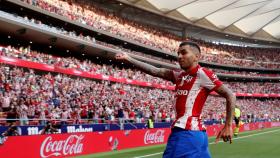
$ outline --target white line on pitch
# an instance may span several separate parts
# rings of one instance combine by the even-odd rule
[[[233,138],[233,140],[235,140],[245,138],[254,136],[263,134],[276,132],[280,130],[278,129],[276,130],[268,131],[254,134],[243,136],[237,138]],[[134,157],[135,158],[141,158],[148,157],[156,155],[163,154],[163,152],[159,152],[157,153],[146,155]],[[212,143],[208,143],[210,144],[208,145],[215,144],[215,142],[210,142]],[[222,141],[217,142],[220,143],[224,141]]]
[[[157,153],[146,155],[135,157],[133,158],[139,158],[148,157],[161,154],[164,152],[159,152]]]
[[[254,136],[259,135],[266,134],[267,133],[271,133],[279,131],[279,129],[275,130],[269,131],[253,134],[247,135],[246,136],[242,136],[235,138],[231,139],[234,140],[245,138]],[[210,142],[212,143],[208,143],[211,144],[215,144],[215,142]],[[224,141],[222,141],[217,142],[220,143]]]

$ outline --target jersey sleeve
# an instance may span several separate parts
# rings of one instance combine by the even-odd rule
[[[204,68],[202,68],[200,72],[201,86],[209,90],[210,91],[214,91],[220,87],[223,83],[219,80],[216,74],[209,70]]]

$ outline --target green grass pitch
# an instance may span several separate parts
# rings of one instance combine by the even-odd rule
[[[214,144],[215,137],[209,137],[209,146],[212,158],[280,158],[280,127],[276,128],[273,128],[254,131],[245,132],[241,133],[238,137],[233,139],[233,144],[231,144],[220,142],[218,144]],[[77,158],[162,158],[162,153],[165,149],[165,145],[155,145],[157,146],[142,147],[123,150],[119,151],[115,151],[90,155],[81,156]]]

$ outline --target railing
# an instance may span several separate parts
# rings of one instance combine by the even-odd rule
[[[125,122],[120,121],[117,119],[113,121],[111,120],[105,120],[105,122],[101,121],[105,119],[95,119],[100,121],[100,123],[89,122],[85,122],[82,124],[75,124],[69,123],[65,124],[65,120],[72,121],[74,120],[72,119],[29,119],[31,120],[25,119],[5,119],[1,118],[0,121],[5,126],[0,126],[0,134],[7,130],[11,125],[16,126],[17,130],[20,135],[35,135],[42,134],[42,131],[46,128],[50,128],[50,124],[56,131],[53,133],[69,133],[84,132],[105,131],[126,130],[143,129],[148,127],[144,118],[141,123],[136,123],[135,120],[130,119],[126,119],[124,120]],[[171,126],[171,122],[157,122],[153,124],[155,128],[168,128]],[[27,121],[27,120],[31,122],[32,121],[37,123],[31,125],[25,124],[21,125],[20,122],[23,121]],[[91,121],[94,119],[82,119],[81,120]],[[47,121],[50,121],[50,123],[46,124]],[[38,123],[40,122],[41,124]]]
[[[76,124],[115,124],[119,126],[121,124],[129,124],[135,127],[134,123],[146,123],[148,119],[146,118],[138,118],[132,119],[126,118],[128,119],[123,118],[120,120],[119,118],[109,119],[94,118],[90,119],[53,119],[49,118],[43,119],[37,118],[33,119],[25,118],[18,118],[12,119],[0,118],[0,124],[6,124],[4,125],[11,123],[18,125],[44,125],[49,121],[55,124],[63,124],[67,125],[67,124],[71,125]],[[169,119],[158,119],[154,120],[154,123],[161,123],[172,122],[172,120],[168,118]]]
[[[109,124],[113,124],[118,126],[119,127],[123,124],[128,124],[136,128],[137,130],[137,126],[134,124],[146,124],[148,119],[146,118],[138,118],[132,119],[126,118],[128,119],[121,118],[123,119],[116,118],[109,120],[111,119],[104,119],[98,118],[94,119],[49,119],[51,118],[41,119],[38,118],[32,119],[27,118],[23,119],[18,119],[20,118],[12,119],[0,118],[0,124],[5,125],[11,123],[18,125],[24,126],[25,125],[44,125],[48,122],[52,122],[53,124],[70,125],[79,125],[98,124],[105,125]],[[276,121],[280,121],[280,118],[245,118],[240,120],[247,123],[254,122],[263,122]],[[224,121],[224,118],[220,119],[202,119],[204,123],[204,124],[208,125],[219,124],[223,124],[225,120]],[[175,120],[173,120],[169,118],[165,119],[158,119],[152,121],[155,123],[171,123]],[[22,120],[28,122],[25,124],[20,124]]]

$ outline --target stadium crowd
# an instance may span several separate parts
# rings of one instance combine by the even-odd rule
[[[230,74],[238,75],[247,76],[259,76],[274,77],[279,77],[280,75],[279,73],[271,73],[273,74],[263,73],[253,72],[243,71],[231,70],[219,69],[211,68],[211,70],[217,73]]]
[[[147,82],[168,85],[172,85],[172,83],[159,78],[157,78],[137,70],[129,68],[125,69],[114,65],[110,65],[94,63],[93,61],[88,59],[84,60],[80,60],[74,57],[62,57],[54,56],[50,54],[47,54],[41,53],[37,51],[32,51],[31,52],[30,47],[24,48],[26,47],[21,47],[17,50],[16,48],[11,46],[6,46],[8,47],[0,47],[0,55],[9,57],[13,57],[18,58],[24,60],[40,63],[51,65],[59,66],[59,67],[79,70],[81,71],[93,73],[107,75],[112,76],[118,78],[125,78],[134,80],[138,80]]]
[[[17,116],[21,120],[21,124],[23,125],[27,124],[27,119],[31,119],[36,118],[44,120],[48,118],[51,119],[61,119],[66,121],[67,119],[72,118],[78,124],[80,119],[85,119],[97,120],[101,119],[110,120],[114,120],[119,109],[123,109],[123,117],[127,120],[131,119],[137,122],[141,122],[143,118],[148,118],[152,115],[157,116],[159,115],[153,114],[159,111],[165,112],[163,118],[169,120],[171,119],[166,116],[170,116],[174,117],[175,113],[171,109],[174,99],[169,90],[142,88],[125,84],[111,83],[107,81],[103,81],[99,82],[82,78],[71,78],[68,76],[60,74],[55,75],[49,74],[51,73],[41,75],[37,74],[31,69],[27,71],[19,68],[12,68],[1,64],[0,71],[0,76],[1,78],[0,85],[1,111],[14,113],[13,117]]]
[[[233,90],[233,92],[248,93],[258,93],[269,94],[273,93],[280,94],[280,84],[279,82],[275,83],[267,82],[224,82],[227,86]]]
[[[27,3],[56,14],[69,18],[70,20],[77,21],[85,25],[93,26],[93,28],[109,32],[113,34],[137,41],[143,44],[163,50],[163,51],[175,53],[179,44],[182,39],[180,39],[176,36],[158,29],[137,23],[117,16],[112,13],[106,12],[106,11],[88,4],[84,1],[80,2],[76,2],[71,0],[66,1],[56,0],[21,0]],[[216,44],[200,40],[196,40],[201,46],[202,52],[203,54],[202,59],[208,62],[213,62],[223,64],[236,65],[246,67],[278,68],[280,68],[280,64],[276,62],[280,60],[280,49],[239,47],[220,44]]]
[[[46,54],[35,51],[31,51],[29,46],[28,48],[20,47],[18,50],[10,46],[5,47],[0,47],[0,55],[11,57],[15,57],[24,60],[36,62],[51,65],[55,65],[60,67],[67,68],[76,69],[81,71],[99,74],[107,75],[112,76],[118,78],[120,77],[135,80],[145,81],[145,82],[161,84],[166,85],[173,85],[171,82],[152,76],[135,69],[127,68],[120,68],[116,65],[97,64],[92,61],[88,59],[84,60],[80,60],[74,57],[62,57],[54,56],[50,54]],[[254,82],[244,82],[246,83],[238,82],[225,82],[234,92],[249,93],[264,93],[268,94],[273,93],[280,94],[280,83]]]
[[[278,99],[257,99],[253,98],[251,99],[237,99],[236,103],[239,107],[241,110],[241,119],[245,122],[254,122],[262,119],[269,120],[279,120],[280,118],[279,111],[280,113],[280,100]],[[214,96],[210,96],[207,100],[205,106],[203,110],[202,116],[204,120],[213,120],[217,121],[220,120],[225,119],[225,107],[226,109],[225,103],[226,105],[225,100],[221,99],[220,97]]]
[[[85,41],[90,43],[90,45],[95,44],[96,44],[112,48],[118,51],[123,51],[140,56],[153,59],[160,61],[165,62],[172,64],[177,64],[177,61],[172,59],[166,59],[152,55],[127,49],[119,45],[118,46],[100,41],[96,40],[94,37],[87,35],[83,35],[83,33],[78,33],[75,31],[66,31],[64,28],[60,27],[56,27],[44,24],[39,20],[37,20],[33,18],[29,18],[26,16],[22,17],[17,15],[8,13],[3,11],[0,11],[0,16],[1,14],[6,17],[8,16],[13,19],[20,22],[24,22],[25,23],[33,26],[38,27],[45,30],[71,37],[72,38]]]
[[[54,120],[58,119],[64,123],[79,123],[115,121],[121,118],[127,121],[136,122],[140,123],[151,116],[157,121],[164,121],[168,122],[175,119],[175,113],[172,108],[175,101],[174,92],[168,90],[144,88],[125,84],[113,83],[106,81],[96,81],[83,78],[73,78],[67,75],[46,73],[47,74],[40,74],[30,69],[25,69],[0,65],[0,107],[1,111],[6,112],[6,119],[19,119],[21,125],[38,123],[45,124],[46,120],[50,119]],[[240,99],[236,102],[241,108],[245,115],[253,114],[256,119],[279,119],[280,107],[280,99],[266,99],[262,100],[254,99]],[[219,97],[211,96],[207,101],[202,117],[205,120],[220,120],[224,118],[225,104],[225,100]],[[31,119],[40,119],[35,121],[28,121]],[[13,120],[9,120],[6,122],[13,122]]]

